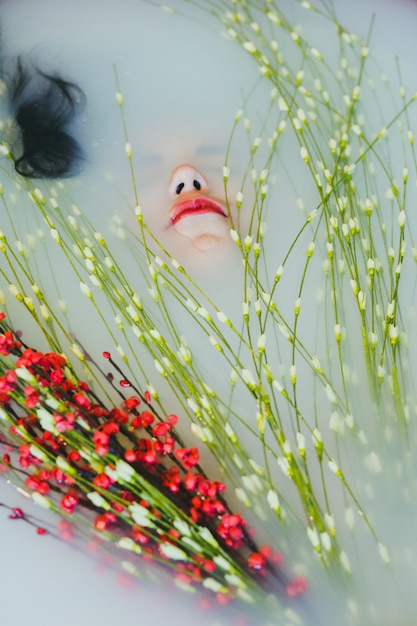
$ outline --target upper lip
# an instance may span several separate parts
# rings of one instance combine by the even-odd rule
[[[219,214],[224,217],[228,217],[220,204],[213,200],[204,196],[198,196],[198,197],[177,202],[171,210],[170,218],[172,223],[174,223],[187,213],[200,212],[214,212]]]

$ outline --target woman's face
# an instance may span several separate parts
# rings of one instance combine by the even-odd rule
[[[183,263],[195,263],[226,259],[230,249],[234,247],[230,234],[230,229],[237,224],[238,216],[235,200],[242,168],[236,166],[232,171],[226,193],[223,175],[223,169],[225,149],[221,142],[210,144],[210,137],[204,134],[191,133],[187,136],[166,131],[158,142],[155,137],[149,140],[152,144],[139,161],[137,177],[140,203],[145,221],[151,232],[157,235],[159,241],[172,255]]]
[[[20,55],[32,59],[43,71],[56,72],[78,85],[86,94],[87,104],[79,119],[74,122],[73,131],[83,150],[86,158],[80,178],[85,189],[94,189],[94,196],[84,198],[86,204],[110,203],[114,213],[114,202],[120,202],[116,212],[133,228],[137,228],[127,210],[126,205],[133,209],[138,199],[146,223],[159,242],[182,262],[209,256],[218,257],[220,251],[234,246],[230,237],[231,220],[236,221],[235,199],[245,165],[233,148],[228,158],[231,172],[226,194],[223,176],[227,146],[235,115],[243,100],[243,83],[251,85],[257,76],[255,70],[243,69],[241,56],[231,43],[220,38],[217,29],[208,27],[206,15],[196,12],[195,20],[171,15],[146,3],[127,0],[117,3],[99,0],[67,2],[63,0],[5,0],[1,10],[6,56]],[[125,151],[126,140],[131,144],[133,169],[138,195],[134,198],[132,179]],[[113,95],[119,90],[123,95],[123,113]],[[116,196],[108,191],[108,178],[117,190]],[[123,133],[123,115],[128,136]],[[103,183],[97,186],[98,175]],[[221,61],[228,57],[227,66]]]

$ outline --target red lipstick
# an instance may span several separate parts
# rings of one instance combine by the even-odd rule
[[[177,202],[171,210],[171,214],[170,219],[173,224],[188,215],[210,213],[217,213],[223,217],[227,217],[225,211],[219,204],[208,198],[203,196],[198,196],[198,197]]]

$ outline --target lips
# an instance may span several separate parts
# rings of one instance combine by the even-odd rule
[[[223,217],[227,217],[225,212],[219,204],[210,199],[200,195],[199,197],[182,201],[176,203],[171,211],[171,222],[174,224],[183,218],[193,215],[199,215],[209,213],[213,213],[221,215]]]

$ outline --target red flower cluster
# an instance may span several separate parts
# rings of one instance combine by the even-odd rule
[[[239,548],[245,540],[245,532],[246,522],[239,514],[229,514],[227,513],[222,516],[221,522],[217,528],[218,533],[225,541],[228,545],[234,548]],[[257,568],[262,570],[262,567]]]
[[[132,395],[124,399],[121,407],[107,408],[85,382],[77,380],[65,358],[59,354],[38,352],[24,346],[10,330],[4,329],[0,336],[0,353],[3,357],[0,381],[0,402],[9,417],[10,433],[18,443],[17,463],[26,473],[24,483],[29,490],[58,502],[62,512],[76,519],[77,515],[94,515],[92,525],[95,531],[111,533],[116,540],[132,542],[144,558],[167,562],[171,560],[170,551],[180,550],[182,563],[177,563],[174,556],[176,576],[183,582],[200,584],[208,575],[221,582],[223,591],[218,596],[221,603],[235,596],[237,590],[225,580],[223,570],[216,565],[213,544],[201,544],[201,550],[195,550],[195,540],[186,543],[178,529],[185,516],[197,539],[203,526],[217,539],[221,554],[245,567],[247,577],[253,584],[261,572],[260,582],[273,563],[269,551],[256,549],[248,533],[245,520],[239,515],[231,512],[223,498],[225,484],[209,480],[199,466],[200,458],[197,447],[185,447],[175,431],[178,415],[170,414],[163,419],[151,407],[149,393]],[[149,493],[159,492],[158,498],[146,496],[147,490],[141,490],[140,498],[130,477],[136,475],[149,486]],[[304,589],[302,581],[297,579],[286,586],[287,596],[295,596]],[[119,478],[118,472],[121,462],[127,474]],[[12,466],[9,454],[4,460],[6,468]],[[122,389],[131,385],[124,377]],[[110,354],[105,352],[104,357],[112,363]],[[71,535],[66,525],[62,533]],[[132,509],[141,512],[134,516]]]

